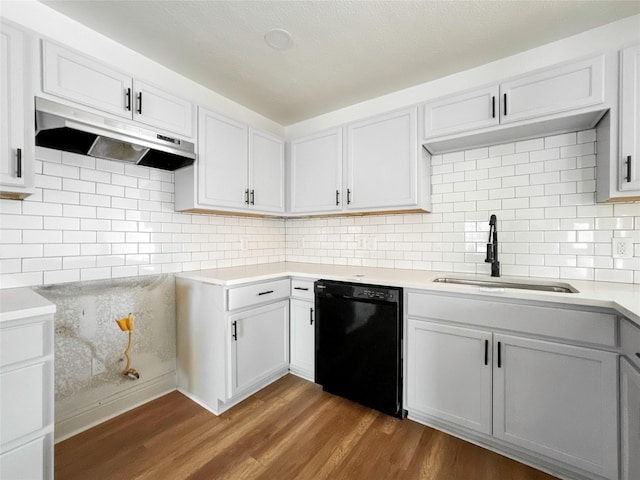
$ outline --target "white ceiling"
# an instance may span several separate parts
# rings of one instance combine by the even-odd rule
[[[348,105],[415,85],[542,45],[640,12],[640,1],[345,1],[253,1],[41,0],[50,7],[227,97],[286,126]],[[272,50],[263,41],[264,33],[273,28],[284,28],[293,35],[293,47],[285,51]]]

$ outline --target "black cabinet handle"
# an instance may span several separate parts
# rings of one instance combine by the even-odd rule
[[[232,336],[235,342],[236,340],[237,342],[237,321],[233,321],[232,324],[233,329]]]
[[[245,204],[249,205],[249,189],[245,189]]]
[[[488,345],[489,341],[485,339],[484,361],[484,365],[488,365]]]
[[[627,182],[631,182],[631,155],[628,155],[626,161],[625,160],[626,168],[626,177],[625,177]]]
[[[336,190],[336,206],[340,205],[339,204],[339,190]]]
[[[137,112],[138,114],[142,114],[142,92],[139,92],[137,96],[138,104]]]
[[[126,103],[125,109],[128,111],[131,111],[131,88],[127,88],[125,93]]]
[[[17,148],[16,157],[16,172],[17,178],[22,178],[22,150],[21,148]]]
[[[635,356],[636,355],[639,359],[640,357],[640,352],[636,352]]]
[[[310,325],[313,325],[313,313],[314,309],[312,308],[310,308]]]
[[[251,205],[255,205],[255,190],[252,189],[250,192],[250,203]]]
[[[492,118],[495,118],[495,113],[496,115],[495,108],[495,96],[492,96]]]
[[[497,367],[500,368],[501,368],[501,342],[498,342],[497,347],[497,357],[498,355],[497,362]]]
[[[267,291],[258,293],[258,296],[260,296],[273,293],[274,291],[272,290]]]
[[[295,290],[300,290],[307,291],[310,289],[306,287],[294,287]]]
[[[347,204],[349,205],[351,202],[351,190],[349,189],[347,189]]]
[[[503,106],[504,116],[508,115],[507,114],[507,95],[508,94],[504,93],[503,98]]]

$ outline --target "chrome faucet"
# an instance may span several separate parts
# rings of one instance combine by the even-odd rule
[[[487,245],[487,254],[485,260],[486,263],[491,263],[491,277],[500,277],[500,264],[498,260],[498,249],[497,228],[496,223],[497,219],[496,215],[492,214],[490,218],[489,224],[490,226],[489,237]]]

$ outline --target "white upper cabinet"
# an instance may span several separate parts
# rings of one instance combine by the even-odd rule
[[[635,196],[640,196],[640,44],[622,50],[621,57],[621,80],[620,103],[620,159],[619,178],[620,190],[624,192],[635,192]]]
[[[284,192],[284,141],[279,138],[249,127],[245,124],[204,109],[200,107],[199,113],[198,158],[195,165],[176,171],[176,209],[180,211],[184,210],[213,211],[258,214],[283,214],[285,209]]]
[[[193,107],[191,103],[183,99],[170,94],[147,83],[137,80],[133,80],[133,92],[135,93],[133,118],[139,122],[183,135],[189,137],[193,136]]]
[[[346,210],[391,210],[401,208],[415,208],[418,203],[418,171],[419,145],[417,139],[417,107],[378,116],[346,126],[347,138],[347,181]]]
[[[502,82],[500,86],[502,104],[500,121],[504,124],[568,111],[600,104],[604,102],[604,56],[600,56],[566,65],[549,68],[508,81]]]
[[[43,41],[42,45],[43,51],[42,87],[44,92],[116,115],[126,118],[132,118],[132,77],[117,71],[99,62],[66,49],[58,45]]]
[[[463,131],[473,130],[498,125],[499,121],[499,85],[492,85],[488,87],[457,95],[451,96],[424,104],[424,132],[425,138],[435,137]]]
[[[0,87],[1,91],[0,104],[0,197],[15,198],[24,198],[33,192],[29,188],[33,186],[33,173],[32,164],[34,151],[33,142],[33,114],[33,101],[27,101],[31,97],[29,88],[31,84],[25,82],[29,77],[25,72],[25,64],[24,35],[21,31],[2,23],[0,27],[1,50],[0,55]],[[29,92],[28,96],[25,91]]]
[[[249,129],[249,175],[250,205],[252,209],[264,212],[283,213],[285,208],[284,201],[284,143],[281,139],[254,129]]]
[[[291,212],[295,214],[300,213],[333,212],[341,210],[342,178],[342,129],[338,128],[299,139],[291,142]]]
[[[242,209],[249,202],[249,193],[246,184],[248,176],[248,129],[246,125],[200,108],[199,119],[199,132],[197,168],[198,192],[198,201],[202,206],[220,208],[228,207]]]
[[[610,106],[606,104],[605,77],[605,54],[578,61],[551,66],[491,85],[434,100],[425,104],[423,109],[424,121],[423,136],[426,148],[433,154],[472,148],[562,132],[593,128]]]
[[[138,80],[96,60],[44,40],[42,46],[43,63],[42,74],[42,86],[43,92],[120,117],[135,120],[150,126],[187,137],[193,137],[193,105],[189,102],[146,83]]]

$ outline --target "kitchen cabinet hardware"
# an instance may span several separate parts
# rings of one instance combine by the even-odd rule
[[[495,118],[496,113],[495,108],[495,96],[492,96],[492,118]]]
[[[142,92],[139,92],[137,96],[138,104],[137,113],[141,115],[142,113]]]
[[[237,321],[233,321],[232,324],[233,329],[232,336],[235,341],[237,341]]]
[[[274,292],[273,290],[267,290],[269,291],[259,292],[258,295],[259,296],[270,294]]]
[[[255,205],[255,191],[253,188],[250,192],[250,203],[251,205]]]
[[[501,342],[498,342],[497,345],[497,367],[500,368],[501,368],[501,359]]]
[[[349,189],[347,189],[347,204],[349,205],[351,202],[351,190]]]
[[[295,291],[296,290],[308,291],[310,289],[306,287],[294,287]]]
[[[630,154],[625,161],[626,167],[626,177],[625,177],[627,182],[631,182],[631,162],[632,158]]]
[[[339,190],[336,190],[336,206],[339,206],[340,202],[339,201]]]
[[[313,315],[314,309],[312,308],[310,308],[310,325],[313,325]]]
[[[128,87],[125,93],[126,105],[125,109],[128,111],[131,111],[131,89],[132,88]]]
[[[245,189],[245,201],[244,203],[248,205],[250,204],[249,199],[249,189]]]
[[[485,339],[484,354],[484,365],[488,365],[488,353],[489,341]]]
[[[635,356],[636,355],[639,359],[640,357],[640,352],[636,352]]]
[[[22,150],[21,148],[17,148],[16,157],[17,164],[16,169],[16,174],[18,178],[22,178]]]
[[[507,95],[505,92],[503,95],[503,106],[504,116],[507,116]]]

